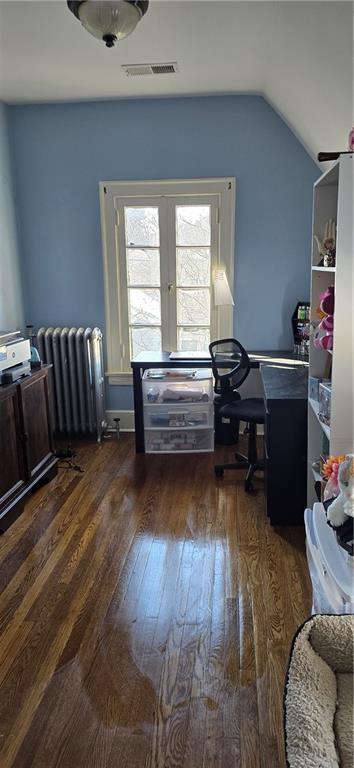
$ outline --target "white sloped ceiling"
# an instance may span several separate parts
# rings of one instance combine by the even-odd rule
[[[314,157],[319,150],[346,149],[348,132],[353,122],[353,2],[310,0],[269,2],[228,0],[151,0],[148,12],[132,35],[111,50],[89,35],[67,9],[65,1],[0,1],[0,99],[11,103],[228,93],[261,93],[281,115]],[[178,61],[179,74],[127,78],[120,64],[169,62]]]

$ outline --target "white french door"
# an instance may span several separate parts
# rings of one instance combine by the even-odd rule
[[[207,349],[211,336],[216,334],[216,313],[212,300],[212,275],[219,262],[218,196],[190,196],[134,198],[116,198],[115,204],[117,215],[119,284],[122,288],[120,297],[121,309],[122,350],[125,365],[140,352],[168,350],[189,351],[201,351]]]
[[[214,307],[213,275],[214,269],[224,269],[231,287],[233,286],[234,252],[235,179],[230,178],[162,181],[100,182],[100,192],[106,316],[107,354],[109,382],[114,384],[131,383],[130,360],[141,352],[166,350],[195,351],[205,350],[212,338],[230,335],[233,327],[232,307]]]

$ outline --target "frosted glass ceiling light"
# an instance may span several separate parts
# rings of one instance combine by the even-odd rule
[[[131,34],[144,14],[148,11],[149,0],[67,0],[67,4],[71,12],[79,19],[86,30],[95,37],[104,41],[107,47],[111,48],[115,45],[116,41],[124,38]]]

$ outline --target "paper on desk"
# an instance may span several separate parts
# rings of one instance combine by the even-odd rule
[[[210,355],[209,351],[186,351],[182,352],[172,352],[168,355],[171,360],[176,359],[193,359],[197,360],[210,359]]]

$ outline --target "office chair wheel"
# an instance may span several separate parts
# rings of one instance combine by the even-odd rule
[[[222,478],[224,474],[224,471],[222,467],[215,467],[215,474],[217,478]]]

